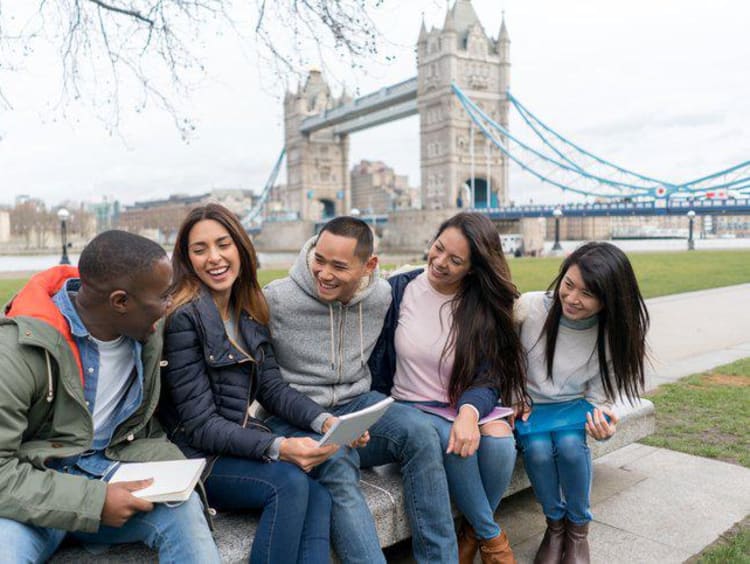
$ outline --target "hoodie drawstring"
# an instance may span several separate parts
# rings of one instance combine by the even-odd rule
[[[330,350],[331,370],[335,369],[335,359],[334,336],[334,324],[333,309],[332,304],[329,303],[330,332]]]
[[[361,367],[365,366],[363,349],[364,349],[363,325],[362,304],[361,300],[358,304],[359,320],[359,325],[360,347],[360,355]]]
[[[52,374],[51,362],[49,353],[45,348],[45,354],[47,370],[48,384],[48,390],[46,398],[47,403],[51,403],[54,398],[54,384]]]
[[[331,369],[334,370],[336,358],[335,347],[334,313],[332,304],[328,304],[329,306],[330,334],[330,351]],[[364,338],[363,321],[362,302],[358,302],[359,327],[360,361],[361,367],[365,367],[364,350]],[[346,314],[346,310],[342,308],[343,314],[344,316]],[[343,359],[339,359],[339,363],[343,363]],[[344,323],[347,321],[344,317]]]

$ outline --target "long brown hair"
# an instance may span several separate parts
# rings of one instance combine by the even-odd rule
[[[450,305],[453,315],[451,328],[441,358],[453,348],[454,360],[448,388],[449,402],[455,406],[461,394],[469,388],[478,385],[488,385],[499,390],[501,399],[505,405],[523,401],[527,397],[525,385],[525,363],[521,344],[513,322],[513,302],[519,295],[517,288],[512,282],[497,230],[489,218],[480,214],[462,212],[445,221],[436,233],[435,240],[448,228],[457,228],[467,240],[470,250],[470,270],[461,281],[460,286]]]
[[[194,300],[198,294],[202,283],[195,272],[189,257],[189,235],[194,225],[203,220],[215,220],[227,230],[238,250],[240,261],[240,272],[232,287],[230,302],[237,313],[245,311],[260,323],[266,325],[269,320],[269,309],[257,279],[257,260],[254,247],[247,233],[242,227],[236,216],[229,210],[220,204],[211,203],[192,209],[179,228],[172,257],[174,279],[171,292],[173,297],[173,310],[183,304]]]
[[[650,321],[649,315],[630,262],[624,252],[612,244],[604,242],[590,242],[579,247],[564,260],[557,276],[548,289],[553,292],[553,301],[541,334],[546,336],[546,346],[547,378],[553,379],[553,363],[559,326],[562,313],[559,291],[565,275],[571,266],[577,265],[587,289],[601,302],[602,308],[598,314],[598,333],[596,346],[600,377],[607,397],[613,401],[624,394],[631,403],[638,398],[645,385],[644,363],[647,355],[645,341]],[[608,366],[608,355],[611,359],[612,369]]]

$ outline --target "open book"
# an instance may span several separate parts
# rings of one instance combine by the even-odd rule
[[[124,463],[119,466],[109,482],[112,483],[153,478],[153,483],[146,488],[132,492],[133,495],[151,502],[177,502],[187,500],[199,479],[206,464],[206,458],[149,462],[141,463]]]
[[[417,403],[412,405],[425,412],[439,416],[449,421],[454,421],[457,416],[457,410],[451,407],[442,407],[419,404]],[[480,425],[495,420],[507,417],[513,414],[513,409],[511,408],[500,406],[495,406],[491,412],[477,422]]]
[[[347,445],[358,438],[374,424],[385,412],[393,402],[393,398],[389,397],[379,402],[358,411],[339,416],[337,421],[325,434],[319,441],[319,446],[323,446],[331,444]]]

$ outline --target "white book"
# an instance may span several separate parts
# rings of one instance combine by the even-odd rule
[[[381,417],[394,401],[392,397],[387,397],[379,402],[358,411],[339,416],[337,421],[325,434],[319,441],[319,446],[324,446],[330,444],[347,445],[357,439],[375,423]]]
[[[132,492],[133,495],[151,502],[177,502],[187,500],[195,487],[206,464],[206,458],[148,462],[142,463],[122,463],[117,469],[109,483],[148,479],[153,477],[153,483],[144,489]]]

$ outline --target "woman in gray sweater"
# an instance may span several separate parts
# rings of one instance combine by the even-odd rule
[[[530,413],[525,413],[516,430],[527,473],[547,519],[547,529],[534,563],[589,563],[588,524],[591,519],[589,498],[592,476],[591,456],[586,443],[586,434],[598,440],[606,440],[616,432],[617,417],[610,407],[622,395],[632,402],[637,399],[644,386],[645,339],[649,322],[649,317],[630,262],[622,251],[609,243],[593,242],[582,246],[565,259],[548,292],[524,293],[517,306],[517,319],[521,320],[521,341],[527,355],[527,389],[533,403]]]

